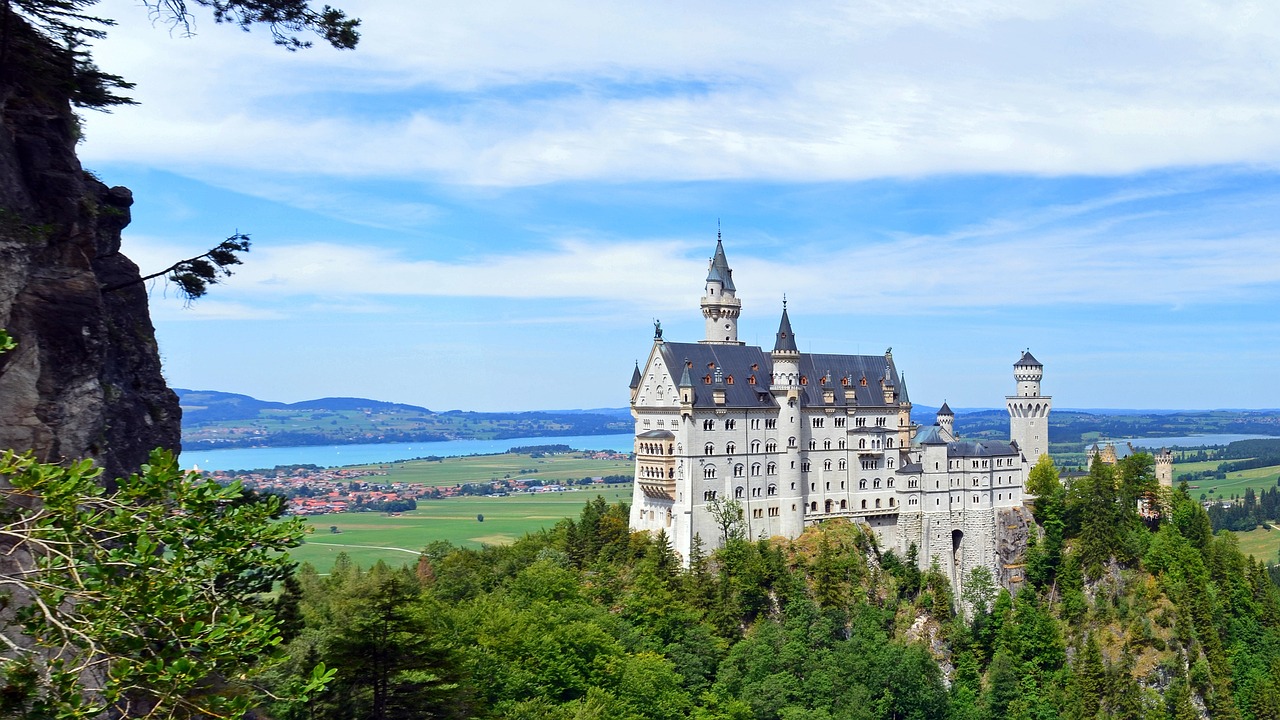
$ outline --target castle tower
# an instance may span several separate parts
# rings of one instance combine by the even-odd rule
[[[1155,456],[1155,460],[1156,478],[1161,488],[1172,488],[1173,484],[1173,463],[1174,459],[1172,451],[1167,448],[1162,448]]]
[[[945,401],[936,414],[936,421],[943,432],[943,439],[949,442],[954,441],[956,437],[954,430],[954,414]]]
[[[781,507],[781,534],[786,537],[798,537],[804,529],[805,499],[800,449],[803,442],[801,416],[799,404],[800,372],[800,353],[796,344],[784,301],[783,311],[772,355],[773,374],[770,389],[778,404],[779,417],[777,422],[779,443],[784,449],[779,462],[779,490]]]
[[[742,345],[738,340],[737,323],[741,308],[741,301],[737,298],[731,270],[728,265],[719,232],[718,231],[716,251],[710,260],[704,295],[701,300],[701,308],[706,322],[706,334],[701,343]]]
[[[1010,417],[1010,439],[1017,444],[1026,462],[1034,465],[1041,455],[1049,452],[1048,421],[1052,398],[1042,395],[1040,386],[1044,366],[1027,351],[1014,365],[1017,395],[1006,397],[1006,404]]]

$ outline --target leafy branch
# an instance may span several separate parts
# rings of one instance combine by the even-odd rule
[[[28,455],[0,454],[0,474],[11,486],[1,490],[0,543],[8,567],[0,579],[0,642],[9,649],[0,658],[0,715],[78,720],[109,712],[131,717],[239,717],[255,703],[248,681],[280,660],[278,622],[258,596],[293,570],[285,550],[299,544],[304,529],[300,521],[273,522],[279,500],[245,503],[240,485],[225,486],[179,469],[172,454],[157,449],[140,472],[122,481],[110,495],[95,481],[100,473],[88,460],[62,466],[39,463]],[[333,674],[319,665],[301,691],[305,694],[319,690]]]
[[[249,236],[238,232],[203,254],[177,262],[165,269],[133,280],[105,287],[103,293],[111,292],[163,276],[177,287],[188,303],[206,294],[208,287],[233,274],[229,267],[243,263],[236,253],[248,252],[250,247]]]

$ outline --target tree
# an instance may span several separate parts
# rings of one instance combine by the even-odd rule
[[[181,472],[171,454],[156,450],[140,473],[121,480],[110,494],[97,482],[100,473],[86,460],[63,466],[38,463],[30,455],[0,454],[0,477],[6,478],[0,540],[9,549],[0,585],[8,600],[0,616],[0,639],[8,648],[0,663],[0,715],[72,719],[96,717],[105,712],[162,716],[239,716],[255,702],[249,682],[278,661],[279,621],[259,595],[290,574],[292,564],[283,552],[299,543],[304,530],[300,520],[272,521],[279,501],[243,502],[239,483],[224,487],[195,474]],[[321,687],[328,676],[321,665],[297,691],[303,695]]]
[[[708,503],[710,514],[717,528],[721,531],[722,543],[727,543],[731,540],[741,540],[745,538],[745,525],[741,503],[736,500],[722,499],[717,498]]]
[[[205,295],[209,285],[217,284],[221,278],[232,276],[231,266],[243,263],[236,253],[248,252],[250,247],[249,236],[238,232],[203,254],[177,262],[163,270],[125,282],[103,288],[104,293],[112,292],[162,276],[177,287],[179,293],[189,302]]]

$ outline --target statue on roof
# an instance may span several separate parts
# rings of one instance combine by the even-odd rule
[[[661,327],[660,320],[654,318],[654,340],[661,340],[663,336],[663,332]]]

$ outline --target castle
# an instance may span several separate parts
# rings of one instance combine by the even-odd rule
[[[914,545],[921,570],[936,562],[958,589],[973,568],[984,565],[1005,585],[1019,581],[1016,560],[1026,542],[1029,515],[1022,503],[1028,470],[1048,448],[1047,421],[1052,399],[1039,393],[1043,367],[1028,351],[1014,366],[1017,393],[1007,397],[1011,442],[967,441],[955,436],[952,412],[944,402],[932,426],[914,424],[911,401],[890,349],[880,356],[801,353],[784,303],[772,351],[738,342],[737,324],[741,307],[721,239],[717,240],[701,302],[706,338],[696,343],[668,342],[656,322],[652,348],[643,365],[637,363],[630,385],[630,401],[635,424],[635,481],[630,523],[632,530],[665,531],[676,552],[687,560],[696,535],[709,551],[723,541],[711,510],[726,499],[740,502],[747,537],[798,537],[806,525],[843,517],[873,528],[882,546],[904,557]]]
[[[1119,451],[1113,442],[1108,442],[1100,448],[1096,441],[1091,447],[1086,450],[1086,467],[1091,467],[1095,459],[1099,459],[1103,464],[1114,466],[1122,459],[1138,452],[1131,443],[1127,442],[1125,449]],[[1173,489],[1173,466],[1174,456],[1172,451],[1166,447],[1153,454],[1156,477],[1158,483],[1162,489]]]

